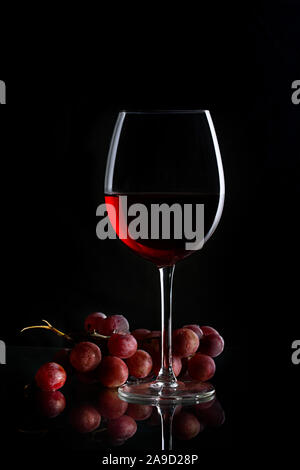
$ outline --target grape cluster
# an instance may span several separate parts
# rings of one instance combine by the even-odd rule
[[[35,377],[35,393],[37,409],[43,417],[54,418],[62,414],[66,407],[65,395],[59,390],[67,383],[70,387],[76,386],[79,391],[74,403],[74,393],[68,404],[67,418],[69,425],[75,431],[83,434],[100,432],[108,441],[109,445],[121,445],[136,433],[138,422],[145,421],[150,425],[160,425],[161,421],[156,407],[138,404],[129,404],[119,398],[117,388],[128,380],[154,378],[159,372],[161,364],[161,332],[142,328],[130,332],[128,320],[122,315],[107,316],[101,312],[95,312],[87,316],[84,321],[84,331],[70,336],[64,334],[45,321],[42,327],[53,331],[71,341],[71,347],[57,351],[52,362],[45,363],[37,371]],[[213,327],[191,324],[174,330],[172,336],[173,352],[172,363],[175,376],[182,380],[194,380],[205,381],[211,379],[216,371],[215,358],[220,355],[224,347],[224,340]],[[173,434],[177,439],[186,440],[194,438],[207,426],[220,426],[224,421],[224,413],[218,401],[214,399],[209,402],[183,408],[179,405],[176,409],[173,421]],[[89,394],[91,389],[96,393],[91,400]]]
[[[208,326],[190,325],[186,325],[181,328],[174,330],[172,335],[173,349],[172,365],[175,376],[179,376],[188,379],[193,379],[202,381],[206,381],[212,378],[216,369],[214,358],[220,355],[224,348],[224,341],[220,334],[213,328]],[[157,375],[159,371],[161,358],[160,341],[161,332],[157,331],[152,331],[141,329],[137,329],[132,332],[138,343],[138,347],[150,354],[153,362],[152,372]],[[131,375],[138,377],[135,370]]]
[[[107,388],[115,388],[125,383],[129,377],[139,379],[155,376],[159,373],[161,360],[161,332],[144,329],[136,329],[130,333],[128,320],[122,315],[115,315],[107,316],[101,312],[96,312],[87,316],[84,322],[85,338],[76,343],[70,351],[65,349],[56,353],[54,360],[41,366],[35,375],[36,383],[41,390],[51,392],[59,390],[65,383],[68,375],[74,372],[80,382],[92,384],[98,382]],[[222,353],[224,346],[224,340],[213,327],[193,324],[184,326],[173,331],[172,339],[173,345],[173,368],[175,376],[202,381],[206,381],[212,378],[216,369],[214,358]]]
[[[37,402],[40,413],[48,418],[53,418],[61,414],[66,406],[65,396],[59,390],[65,385],[67,377],[76,378],[77,384],[87,385],[100,384],[100,394],[93,404],[84,402],[72,408],[68,420],[75,431],[82,433],[87,433],[96,430],[104,420],[107,427],[107,434],[114,444],[119,445],[135,434],[137,427],[136,422],[148,419],[150,424],[156,422],[155,413],[152,406],[128,404],[118,397],[117,388],[130,378],[135,379],[154,378],[159,373],[161,358],[161,332],[144,329],[136,329],[130,333],[128,320],[122,315],[107,316],[99,311],[87,316],[84,322],[84,335],[78,336],[71,349],[62,349],[55,354],[53,361],[43,364],[36,373],[35,380],[37,387]],[[193,324],[174,330],[172,335],[173,349],[173,368],[175,376],[188,380],[192,379],[206,381],[212,378],[216,369],[214,358],[222,353],[224,346],[224,340],[214,328],[207,326],[201,326]],[[174,420],[174,435],[181,439],[192,439],[207,425],[218,425],[223,422],[223,416],[217,404],[210,403],[198,405],[181,413],[177,411]],[[47,322],[50,329],[54,328]]]

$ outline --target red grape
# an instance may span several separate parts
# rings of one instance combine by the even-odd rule
[[[96,332],[100,332],[102,327],[103,321],[106,317],[107,318],[105,314],[101,312],[94,312],[96,313],[92,313],[87,316],[84,323],[84,327],[87,332],[91,332],[95,330]]]
[[[161,357],[160,353],[154,353],[153,355],[152,353],[153,366],[152,371],[155,376],[157,376],[160,370],[161,366]]]
[[[55,354],[52,361],[60,365],[65,369],[71,368],[70,367],[70,362],[69,357],[70,353],[70,349],[66,348],[65,348],[58,350]]]
[[[54,362],[49,362],[42,365],[38,370],[35,376],[36,383],[41,390],[46,391],[55,391],[61,388],[65,383],[67,376],[64,368],[60,365]]]
[[[137,425],[135,421],[131,416],[124,415],[119,418],[111,420],[109,420],[107,428],[108,433],[110,437],[117,441],[120,440],[126,440],[132,437],[135,433],[137,429]]]
[[[160,354],[160,339],[158,338],[151,338],[153,339],[146,338],[142,343],[142,349],[146,351],[152,356],[157,355],[155,354]]]
[[[72,366],[79,372],[89,372],[97,368],[101,360],[101,351],[99,347],[95,344],[91,342],[79,342],[72,350],[70,356],[70,361]]]
[[[64,410],[66,405],[66,401],[64,395],[59,391],[47,392],[43,391],[39,391],[36,397],[38,409],[41,414],[49,418],[53,418],[59,415]]]
[[[109,336],[113,334],[115,332],[129,332],[129,324],[126,318],[122,315],[113,315],[108,317],[103,321],[100,333],[104,335]]]
[[[137,329],[131,332],[131,334],[135,337],[137,341],[139,346],[142,344],[142,340],[146,338],[150,333],[151,335],[151,331],[147,329]]]
[[[199,340],[203,337],[203,333],[199,325],[193,324],[189,325],[182,326],[184,327],[182,328],[187,328],[195,332],[197,335],[199,339]]]
[[[135,338],[130,334],[121,334],[115,333],[111,335],[108,341],[108,349],[111,355],[124,359],[129,358],[134,355],[137,350],[137,342]]]
[[[204,335],[204,336],[210,334],[214,333],[215,334],[219,334],[217,330],[216,331],[213,327],[207,326],[201,326],[201,329]]]
[[[180,374],[182,367],[182,362],[181,358],[177,356],[173,356],[172,359],[172,363],[173,371],[176,377]]]
[[[124,401],[119,398],[117,390],[111,389],[106,389],[101,391],[99,396],[98,403],[97,407],[102,417],[110,419],[116,419],[124,415],[128,407],[128,403]]]
[[[182,411],[175,416],[174,415],[173,422],[173,431],[175,436],[180,440],[189,440],[193,438],[198,435],[201,429],[201,425],[197,418],[191,413],[184,411]]]
[[[159,330],[153,330],[153,332],[152,330],[148,336],[148,338],[160,338],[161,336],[161,331]]]
[[[94,406],[88,404],[82,404],[73,408],[71,411],[69,419],[71,425],[77,432],[84,433],[92,432],[99,427],[101,420],[101,416]]]
[[[127,359],[126,361],[129,371],[129,375],[133,376],[137,378],[143,378],[147,377],[150,373],[152,369],[153,363],[152,359],[149,353],[143,350],[137,350],[134,355]]]
[[[201,381],[206,381],[213,377],[216,368],[214,360],[209,356],[200,353],[196,353],[193,357],[189,359],[188,364],[188,370],[189,374],[193,379]]]
[[[149,405],[136,404],[130,403],[127,410],[126,414],[131,417],[136,421],[140,421],[148,419],[151,415],[153,410],[153,407]]]
[[[181,359],[182,365],[181,372],[180,370],[180,375],[183,376],[188,370],[188,364],[189,358],[187,357],[188,358],[183,358]]]
[[[200,353],[208,355],[212,357],[216,357],[221,354],[224,348],[224,342],[223,338],[219,335],[214,333],[210,333],[212,334],[205,335],[201,341],[200,343],[199,350],[198,350]]]
[[[181,328],[173,331],[173,350],[174,354],[180,357],[187,357],[195,353],[199,346],[199,339],[196,333],[189,329],[185,328]]]
[[[103,359],[98,369],[97,370],[97,374],[101,383],[107,387],[117,387],[125,383],[128,378],[128,368],[124,361],[117,357],[111,356],[107,356],[103,358]]]
[[[176,377],[180,374],[182,366],[182,362],[180,357],[176,356],[173,356],[172,359],[172,366],[174,374]],[[151,357],[153,357],[153,374],[157,376],[160,370],[161,364],[161,355],[159,354],[155,354]]]

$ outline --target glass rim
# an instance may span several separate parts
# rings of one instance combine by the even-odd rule
[[[194,114],[209,113],[210,111],[206,109],[171,109],[143,110],[134,110],[136,111],[130,110],[124,110],[126,109],[119,111],[119,114],[140,114],[144,115],[159,114]]]

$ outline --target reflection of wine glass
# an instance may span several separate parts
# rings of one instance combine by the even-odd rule
[[[63,412],[67,401],[69,405],[69,412],[65,417],[66,432],[71,429],[85,436],[90,435],[91,440],[102,444],[104,450],[109,446],[122,446],[140,431],[143,437],[145,428],[154,427],[152,434],[149,428],[147,434],[151,440],[160,434],[161,438],[157,443],[157,448],[164,450],[173,450],[173,441],[176,447],[180,447],[179,441],[188,441],[199,437],[203,430],[222,426],[225,420],[225,413],[216,396],[207,397],[197,404],[186,406],[177,403],[167,404],[159,402],[156,406],[137,403],[129,403],[121,399],[115,389],[91,387],[91,383],[79,382],[73,384],[74,388],[67,393],[66,398],[60,391],[50,392],[28,390],[29,394],[25,399],[29,400],[27,412],[29,417],[25,421],[30,428],[24,428],[21,432],[46,432],[45,428],[48,418],[49,426],[51,421]],[[63,421],[59,420],[57,428],[60,436]],[[43,430],[40,430],[41,424],[39,414],[43,417]],[[147,448],[148,443],[144,442],[145,446],[143,450]]]
[[[141,256],[157,265],[160,271],[162,332],[161,339],[161,368],[156,380],[150,383],[124,385],[118,390],[122,397],[150,403],[194,402],[214,393],[213,385],[206,383],[177,381],[172,369],[172,317],[171,313],[173,272],[176,262],[188,256],[203,246],[215,230],[222,214],[225,186],[221,158],[212,120],[208,111],[196,110],[183,111],[121,112],[118,117],[111,142],[105,177],[105,198],[108,214],[115,232],[124,243]],[[138,223],[133,217],[139,215]],[[204,217],[201,211],[204,204]]]
[[[185,441],[194,439],[196,437],[207,427],[219,427],[225,422],[225,413],[220,403],[215,397],[211,396],[196,405],[186,407],[176,404],[171,405],[157,404],[157,411],[160,417],[161,435],[161,450],[173,450],[173,435],[176,439]]]
[[[104,427],[107,431],[106,437],[109,441],[110,445],[115,445],[119,446],[123,444],[138,432],[140,426],[148,426],[160,428],[161,441],[160,450],[173,450],[173,440],[178,441],[186,441],[194,439],[206,428],[214,428],[219,427],[224,423],[225,417],[224,411],[216,396],[208,397],[199,403],[191,406],[183,406],[177,403],[167,404],[160,402],[155,406],[136,403],[128,403],[119,398],[115,389],[103,389],[97,397],[97,408],[101,415],[103,421],[105,421]],[[103,432],[100,427],[99,433]]]

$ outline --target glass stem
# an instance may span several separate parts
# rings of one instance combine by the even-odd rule
[[[159,268],[160,275],[161,295],[161,368],[157,377],[157,382],[159,382],[166,386],[177,387],[177,381],[172,368],[172,293],[173,277],[175,265],[172,266]]]

